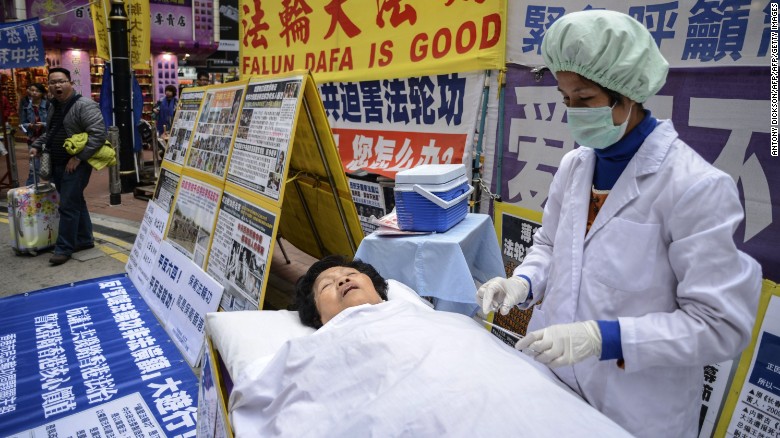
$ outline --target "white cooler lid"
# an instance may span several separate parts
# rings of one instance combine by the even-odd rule
[[[424,184],[428,185],[435,184],[445,184],[458,178],[466,176],[466,167],[462,164],[426,164],[396,173],[396,184]]]

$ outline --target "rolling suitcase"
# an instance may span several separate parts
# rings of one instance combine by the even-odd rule
[[[9,210],[9,220],[13,249],[17,255],[25,254],[36,255],[40,251],[54,246],[58,237],[59,215],[59,195],[53,184],[46,182],[39,182],[36,175],[34,184],[10,190],[7,195],[7,203]]]

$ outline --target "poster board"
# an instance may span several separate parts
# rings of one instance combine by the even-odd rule
[[[232,429],[229,422],[226,398],[225,384],[218,365],[220,359],[209,337],[207,339],[206,348],[200,377],[198,403],[198,437],[229,438],[233,437]]]
[[[768,280],[764,280],[751,342],[742,354],[714,435],[718,437],[735,436],[747,437],[776,436],[780,433],[780,377],[780,289],[777,284]]]
[[[275,240],[275,231],[279,222],[280,212],[278,208],[248,193],[235,188],[227,188],[222,197],[211,247],[207,272],[225,288],[220,305],[223,310],[252,310],[262,307],[269,271],[269,264]]]
[[[521,264],[524,259],[525,255],[532,245],[533,241],[533,235],[542,224],[542,213],[502,202],[496,201],[494,205],[494,223],[499,242],[507,278],[513,275],[514,269]],[[533,311],[533,307],[522,311],[514,306],[508,315],[502,315],[498,313],[493,314],[492,323],[511,331],[525,336]],[[492,333],[513,348],[517,340],[496,329],[491,329]]]
[[[170,135],[168,139],[164,156],[163,167],[167,164],[170,168],[177,169],[180,174],[180,168],[183,164],[188,151],[189,145],[193,136],[198,115],[205,93],[205,88],[199,87],[197,88],[190,88],[182,90],[179,100],[179,106],[172,122]]]
[[[362,239],[362,231],[349,187],[317,88],[310,74],[303,77],[300,114],[294,127],[294,134],[288,159],[283,197],[281,201],[282,218],[279,229],[280,235],[301,250],[318,259],[330,254],[339,254],[352,257]]]
[[[317,258],[331,253],[352,257],[362,237],[362,231],[324,110],[313,80],[308,72],[298,71],[279,77],[251,78],[247,81],[193,89],[188,97],[183,93],[182,107],[174,120],[176,142],[168,149],[153,200],[158,207],[147,212],[148,236],[141,237],[128,269],[140,289],[148,289],[151,276],[148,272],[158,254],[150,248],[157,235],[151,227],[169,212],[162,240],[178,251],[225,289],[221,305],[224,310],[242,310],[262,308],[272,254],[280,230],[293,245]],[[160,312],[168,312],[168,308],[157,307]]]
[[[132,282],[125,275],[114,275],[5,298],[0,305],[0,318],[4,324],[0,339],[0,362],[4,388],[0,401],[0,422],[3,436],[20,437],[41,436],[119,436],[126,432],[138,436],[158,437],[195,434],[197,380],[158,322]]]

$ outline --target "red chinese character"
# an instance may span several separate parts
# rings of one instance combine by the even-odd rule
[[[242,25],[244,26],[245,32],[243,40],[243,44],[246,48],[249,45],[248,40],[251,36],[251,45],[254,49],[260,46],[267,49],[268,45],[267,41],[264,35],[260,35],[260,32],[269,30],[270,26],[266,23],[262,22],[264,15],[261,4],[261,0],[253,0],[255,13],[251,17],[251,26],[248,25],[250,24],[247,19],[242,19]],[[249,15],[250,9],[248,5],[244,4],[242,8],[245,15]]]
[[[327,39],[334,33],[337,23],[342,28],[348,37],[352,38],[361,33],[361,30],[347,17],[342,8],[342,5],[348,0],[332,0],[323,8],[331,17],[331,21],[329,29],[324,38]]]
[[[383,18],[384,12],[391,12],[390,21],[391,25],[396,28],[405,21],[409,21],[410,24],[415,25],[417,17],[415,9],[409,5],[404,5],[403,11],[401,11],[400,0],[377,0],[378,4],[378,9],[376,19],[376,23],[380,28],[384,28],[385,23]]]
[[[284,30],[279,35],[286,37],[286,43],[289,48],[291,37],[293,41],[300,41],[307,44],[309,37],[309,18],[305,15],[312,14],[312,9],[304,0],[284,0],[282,4],[284,9],[279,15]]]

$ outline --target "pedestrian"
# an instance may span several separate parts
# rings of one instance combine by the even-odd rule
[[[0,105],[2,112],[3,123],[8,123],[10,118],[13,113],[13,107],[7,97],[3,93],[0,100]]]
[[[704,366],[737,357],[751,339],[761,287],[761,270],[757,262],[736,248],[733,235],[744,216],[734,179],[711,165],[680,139],[670,120],[656,120],[643,103],[664,85],[669,67],[650,32],[633,17],[614,11],[590,10],[566,14],[549,27],[542,43],[542,56],[556,79],[567,110],[568,127],[579,147],[564,156],[553,179],[539,229],[534,236],[533,245],[511,278],[494,278],[481,287],[476,295],[484,313],[499,310],[505,315],[515,304],[525,308],[544,300],[534,308],[528,334],[515,346],[549,366],[558,377],[586,401],[636,436],[658,437],[662,436],[691,437],[698,433]]]
[[[20,112],[20,126],[27,136],[28,151],[35,140],[43,134],[45,130],[48,113],[51,105],[49,101],[45,98],[47,91],[43,84],[35,83],[28,87],[28,97]],[[34,184],[35,176],[40,170],[40,162],[37,160],[33,160],[34,165],[30,166],[26,185]]]
[[[57,67],[49,70],[49,88],[54,97],[48,116],[47,129],[31,146],[30,156],[37,156],[45,145],[51,155],[52,169],[52,179],[60,195],[60,207],[59,235],[56,242],[53,255],[49,261],[54,266],[67,262],[75,252],[94,247],[92,224],[84,195],[84,191],[88,184],[93,167],[86,161],[106,142],[106,133],[104,121],[98,103],[75,92],[69,70]],[[88,133],[87,144],[81,152],[71,157],[63,146],[66,139],[78,133]]]
[[[156,115],[156,127],[159,136],[163,136],[163,134],[170,132],[171,125],[177,108],[178,100],[176,96],[177,90],[174,85],[167,85],[165,88],[165,95],[157,103],[153,111]]]
[[[197,86],[205,86],[210,85],[210,81],[211,82],[209,73],[203,70],[199,70],[196,74],[196,82]]]

